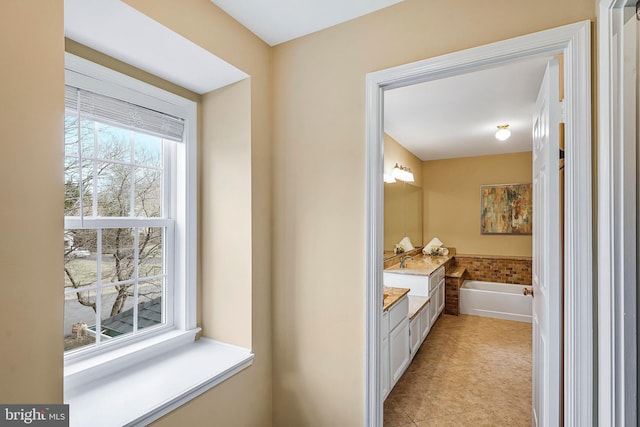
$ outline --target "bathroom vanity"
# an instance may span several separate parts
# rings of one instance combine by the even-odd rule
[[[381,357],[382,373],[382,392],[384,399],[399,379],[411,361],[409,334],[409,319],[408,315],[409,307],[409,301],[408,297],[409,289],[403,288],[384,288],[385,297],[384,301],[382,323],[381,327],[382,341],[382,353]]]
[[[445,306],[445,263],[452,258],[448,256],[433,257],[416,254],[413,259],[405,258],[402,269],[399,262],[384,270],[383,275],[385,299],[382,323],[382,389],[384,399],[407,368]]]
[[[445,264],[452,258],[449,256],[435,256],[419,255],[405,261],[403,269],[400,262],[384,270],[383,275],[383,282],[385,286],[406,288],[410,289],[409,296],[418,297],[429,297],[431,302],[429,306],[430,310],[430,323],[432,326],[444,309],[445,305]]]

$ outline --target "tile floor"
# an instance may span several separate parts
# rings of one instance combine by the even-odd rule
[[[384,407],[384,427],[462,427],[503,426],[514,427],[531,425],[531,324],[465,315],[455,316],[442,314],[439,318],[408,368],[387,398]]]

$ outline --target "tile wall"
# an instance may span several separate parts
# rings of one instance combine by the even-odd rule
[[[455,261],[456,265],[466,268],[466,279],[503,283],[510,283],[528,285],[532,285],[532,262],[530,257],[512,257],[490,256],[466,255],[455,254]]]

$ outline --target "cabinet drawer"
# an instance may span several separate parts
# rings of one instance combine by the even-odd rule
[[[445,267],[441,265],[431,276],[432,286],[434,287],[438,285],[445,277]]]
[[[408,299],[406,295],[402,299],[392,306],[389,310],[389,331],[393,331],[394,328],[403,320],[408,318]]]
[[[381,335],[383,339],[387,337],[390,329],[389,328],[389,312],[388,310],[383,312],[381,328]]]

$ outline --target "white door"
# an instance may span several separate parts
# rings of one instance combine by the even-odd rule
[[[532,425],[543,427],[552,427],[560,425],[561,389],[561,357],[562,353],[561,340],[561,268],[562,262],[560,216],[559,135],[560,110],[559,93],[559,69],[557,60],[550,60],[538,96],[533,123],[533,265],[532,273],[533,285],[533,308],[532,355],[533,359],[532,398]]]

